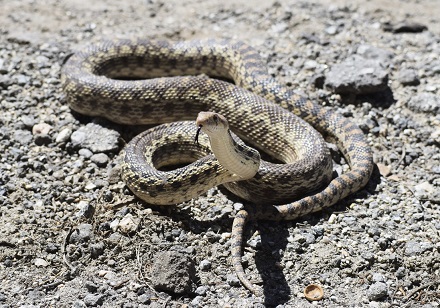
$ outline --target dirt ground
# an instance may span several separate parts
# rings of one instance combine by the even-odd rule
[[[439,20],[440,4],[437,0],[303,1],[258,1],[226,0],[222,1],[170,0],[99,1],[11,0],[0,3],[0,307],[255,307],[440,307],[440,25]],[[263,289],[263,296],[255,296],[238,283],[230,261],[232,219],[243,204],[220,189],[213,189],[198,199],[173,207],[162,208],[148,205],[135,198],[120,179],[119,170],[123,146],[140,130],[77,114],[67,107],[60,85],[60,70],[67,56],[88,44],[110,38],[140,38],[186,40],[205,38],[225,38],[243,41],[257,49],[268,64],[269,72],[282,84],[353,119],[363,129],[372,148],[377,167],[366,188],[328,209],[291,222],[248,222],[242,260],[248,277]],[[378,53],[391,55],[382,67],[387,74],[387,90],[355,96],[336,93],[318,82],[333,67],[359,51],[360,46],[373,46]],[[182,286],[188,277],[182,274],[174,289],[160,288],[155,281],[165,272],[176,271],[171,265],[156,273],[164,251],[183,258],[194,266],[195,278],[187,288]],[[91,123],[115,138],[114,147],[103,152],[74,144],[74,133],[91,127]],[[324,287],[324,298],[316,302],[306,301],[303,288],[312,282]],[[348,167],[340,158],[336,172]],[[416,23],[425,26],[419,32],[411,28]]]

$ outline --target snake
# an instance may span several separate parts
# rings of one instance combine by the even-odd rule
[[[117,123],[130,125],[159,124],[135,137],[125,147],[125,157],[121,169],[122,178],[133,193],[147,203],[161,205],[177,204],[197,197],[214,186],[222,185],[242,199],[249,201],[235,216],[232,227],[232,263],[236,273],[243,285],[255,294],[259,294],[259,290],[246,276],[240,260],[244,226],[249,219],[290,220],[324,209],[363,188],[369,180],[374,166],[372,152],[364,133],[353,121],[298,94],[292,89],[282,85],[269,74],[266,63],[255,49],[243,42],[224,39],[211,39],[175,42],[164,40],[134,39],[104,40],[85,47],[69,56],[61,69],[61,85],[71,110],[90,116],[103,117]],[[326,140],[335,142],[351,168],[347,172],[335,175]],[[227,137],[216,143],[206,133],[209,120],[226,127]],[[184,165],[172,170],[162,170],[165,165]],[[200,119],[200,111],[209,112],[209,119]],[[216,158],[214,148],[218,148],[225,158]],[[193,142],[199,125],[203,132]],[[271,158],[266,160],[261,159],[259,152]],[[225,162],[235,170],[231,172]],[[242,165],[235,164],[242,159]]]

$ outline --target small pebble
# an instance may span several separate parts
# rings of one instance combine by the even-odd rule
[[[139,226],[140,220],[139,218],[133,216],[132,214],[128,213],[121,219],[118,225],[119,230],[123,233],[127,234],[135,232]]]
[[[432,243],[428,242],[412,241],[410,241],[406,243],[405,248],[405,255],[410,256],[417,256],[422,254],[426,251],[431,250],[434,246]]]
[[[52,126],[48,124],[44,123],[40,123],[35,125],[34,125],[32,129],[32,134],[35,135],[39,134],[42,135],[46,135],[49,133],[52,128]]]
[[[53,243],[48,243],[46,246],[46,247],[45,251],[49,253],[54,253],[58,252],[59,249],[57,245]]]
[[[436,95],[431,93],[423,93],[412,96],[407,103],[409,109],[410,109],[416,112],[435,114],[438,114],[440,111],[440,95]]]
[[[90,306],[94,307],[102,305],[104,301],[104,294],[87,294],[83,299],[84,303],[88,306]]]
[[[14,264],[12,260],[8,258],[5,260],[4,259],[3,265],[6,267],[12,267]]]
[[[416,72],[416,71],[409,69],[404,69],[399,72],[398,79],[401,84],[405,86],[415,86],[420,84],[420,81]]]
[[[79,243],[88,242],[91,238],[93,234],[93,226],[90,224],[81,224],[75,228],[73,231],[70,237],[70,243]]]
[[[76,300],[73,304],[73,308],[86,308],[87,306],[84,301],[80,300]]]
[[[96,259],[97,258],[103,254],[105,249],[105,245],[104,242],[100,241],[100,242],[95,243],[91,245],[90,246],[90,253],[92,257]]]
[[[79,210],[76,215],[77,217],[81,217],[90,218],[92,217],[95,211],[95,207],[89,202],[84,200],[81,200],[76,206]]]
[[[98,287],[99,286],[94,283],[90,281],[86,281],[84,285],[86,288],[90,293],[94,293],[97,292],[98,288]]]
[[[114,267],[115,266],[117,262],[115,261],[116,260],[110,259],[107,261],[107,265],[111,267]]]
[[[90,157],[90,160],[96,164],[97,166],[102,167],[106,166],[109,160],[109,158],[106,154],[102,153],[97,153],[99,154],[95,154]]]
[[[87,159],[89,159],[93,156],[93,152],[92,152],[88,149],[82,148],[84,149],[80,149],[78,152],[79,155]]]
[[[198,287],[195,291],[195,294],[202,296],[206,295],[207,291],[208,291],[208,287],[204,286],[202,286]]]
[[[120,135],[116,131],[108,129],[99,125],[92,123],[90,123],[85,126],[80,127],[78,130],[72,133],[71,138],[72,145],[76,148],[89,148],[92,152],[97,153],[112,152],[116,153],[119,149],[119,139]]]
[[[55,140],[56,143],[64,143],[68,141],[72,133],[72,130],[69,128],[64,128],[63,130],[59,132]]]
[[[41,258],[36,258],[34,261],[35,266],[40,267],[46,267],[50,264],[47,261]]]
[[[151,303],[151,299],[150,295],[146,294],[143,294],[138,297],[138,301],[143,304],[148,305]]]
[[[226,279],[228,284],[232,286],[237,287],[241,285],[241,284],[238,278],[235,274],[227,274]]]
[[[191,305],[194,307],[200,307],[202,305],[203,301],[203,297],[201,296],[197,296],[191,301]]]
[[[26,128],[31,128],[37,125],[37,120],[32,116],[22,116],[21,119]]]
[[[367,295],[369,300],[374,301],[381,299],[387,296],[388,294],[388,288],[386,284],[382,282],[376,282],[372,284],[367,291]]]
[[[211,269],[211,262],[209,260],[205,259],[201,261],[199,265],[200,270],[205,271],[207,271]]]

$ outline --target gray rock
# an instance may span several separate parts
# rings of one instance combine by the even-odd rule
[[[151,270],[151,283],[156,290],[161,291],[172,292],[178,294],[185,294],[194,291],[194,283],[196,280],[196,273],[194,263],[191,257],[183,253],[175,251],[165,251],[157,254]]]
[[[401,278],[405,277],[406,271],[404,267],[399,267],[396,271],[396,277]]]
[[[108,186],[108,181],[107,181],[103,179],[97,179],[94,181],[94,185],[96,185],[96,187],[100,188]],[[107,191],[107,192],[104,193],[106,194],[110,194],[111,196],[111,192]]]
[[[77,217],[81,217],[90,218],[92,217],[95,211],[95,208],[90,202],[83,200],[79,202],[77,206],[79,209],[79,210],[76,214]]]
[[[84,285],[88,291],[89,293],[93,293],[97,292],[98,288],[98,285],[97,285],[91,281],[86,281]]]
[[[203,297],[201,296],[196,296],[191,302],[191,306],[196,307],[201,307],[201,306],[203,302]]]
[[[388,289],[386,284],[382,282],[376,282],[372,284],[367,291],[367,295],[369,300],[372,301],[378,300],[384,298],[388,293]]]
[[[12,267],[14,264],[12,260],[8,258],[5,260],[4,259],[3,265],[6,267]]]
[[[80,224],[72,233],[70,237],[70,243],[78,243],[85,242],[89,241],[91,237],[93,234],[93,226],[90,224]]]
[[[99,154],[95,154],[90,157],[90,160],[96,164],[97,166],[102,167],[106,166],[109,160],[109,158],[106,154],[102,153],[97,153]]]
[[[128,234],[132,233],[136,231],[138,227],[140,222],[140,218],[134,216],[130,213],[127,213],[119,222],[118,227],[119,231],[120,231],[125,234]]]
[[[9,87],[13,82],[9,77],[5,75],[6,76],[0,76],[0,88],[1,88],[5,89]]]
[[[262,244],[261,243],[261,235],[257,234],[259,235],[254,236],[253,238],[249,240],[247,244],[251,247],[257,249],[259,249],[260,248]]]
[[[35,290],[31,290],[27,293],[27,297],[33,300],[37,300],[44,297],[44,293],[41,291]]]
[[[46,123],[37,123],[39,124],[35,124],[32,128],[32,133],[35,135],[39,134],[43,134],[47,135],[50,131],[52,128],[52,126]]]
[[[241,285],[241,284],[236,274],[228,274],[226,277],[226,279],[227,283],[231,286],[233,286],[237,287]]]
[[[207,291],[208,291],[208,287],[204,286],[202,286],[198,287],[195,291],[195,294],[202,296],[206,295]]]
[[[85,158],[91,158],[93,156],[93,152],[92,152],[88,149],[80,149],[78,152],[79,155]]]
[[[415,86],[420,84],[420,81],[416,71],[415,71],[411,69],[405,69],[400,71],[397,78],[400,83],[405,86]]]
[[[367,261],[371,263],[375,260],[375,255],[372,253],[368,251],[364,251],[361,255],[362,258]]]
[[[69,128],[65,128],[59,132],[55,139],[56,143],[64,143],[68,141],[72,133],[72,130]]]
[[[17,84],[21,86],[23,86],[27,84],[30,80],[30,77],[27,76],[22,74],[17,74],[19,75],[15,75],[15,79]]]
[[[147,305],[151,303],[151,296],[148,294],[142,294],[138,297],[138,301],[143,304],[146,304]]]
[[[41,55],[40,55],[35,58],[37,65],[39,69],[46,67],[50,67],[50,59],[45,56]]]
[[[25,145],[31,143],[33,137],[31,132],[26,130],[15,130],[14,133],[14,139],[20,143],[20,144]]]
[[[309,245],[315,243],[316,239],[314,235],[312,233],[308,232],[305,232],[300,235],[304,238],[304,242],[303,244]]]
[[[332,26],[327,27],[325,30],[326,33],[330,35],[334,35],[338,33],[338,26],[334,25],[330,25]]]
[[[31,128],[37,124],[37,119],[34,117],[30,115],[26,115],[21,117],[21,120],[26,128]]]
[[[58,250],[59,249],[58,246],[53,243],[48,243],[46,246],[45,251],[49,253],[56,253]]]
[[[416,256],[422,254],[426,251],[431,250],[434,246],[433,244],[429,242],[410,241],[406,243],[405,248],[405,255],[408,256]]]
[[[88,306],[84,303],[85,302],[81,300],[77,300],[73,303],[73,307],[76,308],[83,308]]]
[[[76,131],[72,133],[71,137],[72,145],[78,148],[86,148],[90,149],[93,153],[117,152],[119,148],[119,144],[118,140],[120,136],[118,132],[103,127],[99,125],[93,123],[89,123]]]
[[[424,181],[414,186],[414,194],[416,198],[421,199],[426,199],[430,198],[430,196],[434,195],[434,194],[436,190],[435,186],[431,184],[427,181]]]
[[[86,306],[93,307],[98,306],[103,304],[104,300],[104,295],[102,294],[87,294],[84,298],[83,300],[86,305]]]
[[[120,244],[123,240],[124,236],[121,234],[117,232],[113,233],[108,237],[107,242],[111,247]]]
[[[87,135],[85,131],[80,129],[80,130],[73,132],[71,136],[71,140],[74,146],[79,146],[84,143],[87,137]]]
[[[200,270],[205,271],[209,270],[211,267],[211,262],[209,260],[205,259],[201,261],[199,265]]]
[[[440,96],[430,93],[421,93],[417,95],[412,97],[407,104],[408,108],[412,110],[412,111],[419,112],[437,114],[440,112]]]
[[[365,94],[383,91],[387,88],[388,77],[388,73],[377,60],[366,59],[358,55],[353,55],[342,62],[333,66],[327,73],[326,76],[325,86],[335,92],[341,94],[347,94],[351,93],[356,94]]]
[[[100,242],[95,243],[91,245],[90,246],[90,253],[92,257],[93,258],[97,258],[102,255],[105,249],[105,245],[104,242],[100,241]]]
[[[32,34],[32,32],[28,32],[22,31],[24,32],[17,32],[10,34],[11,35],[7,37],[8,42],[15,43],[22,45],[26,45],[35,42],[35,35]]]

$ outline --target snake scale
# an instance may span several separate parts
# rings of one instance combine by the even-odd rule
[[[290,89],[281,85],[269,75],[265,64],[256,50],[242,42],[219,40],[171,42],[138,39],[106,41],[86,48],[72,55],[62,68],[62,86],[71,109],[83,114],[103,117],[120,124],[162,124],[134,138],[125,149],[125,161],[122,167],[122,176],[128,186],[135,194],[149,203],[158,204],[174,204],[193,198],[209,189],[226,181],[225,187],[254,204],[240,211],[234,219],[232,230],[232,260],[236,273],[244,285],[255,293],[259,292],[245,276],[241,261],[242,234],[245,223],[249,216],[255,219],[288,220],[328,207],[365,186],[373,170],[372,152],[363,133],[354,122],[329,109],[324,108],[296,94]],[[200,144],[193,143],[196,127],[194,122],[172,123],[176,121],[194,120],[200,111],[214,111],[226,117],[233,132],[257,148],[285,164],[262,162],[256,176],[246,181],[239,181],[226,172],[211,153],[208,139],[200,135]],[[332,179],[332,162],[321,134],[334,141],[350,165],[350,170]],[[156,169],[171,162],[190,164],[184,167],[165,172]],[[235,83],[214,79],[206,76],[220,77]]]

